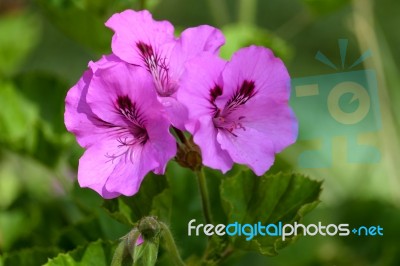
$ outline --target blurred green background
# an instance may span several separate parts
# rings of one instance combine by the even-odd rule
[[[367,141],[379,148],[382,158],[378,164],[350,164],[345,159],[346,140],[342,135],[333,139],[333,167],[316,169],[300,169],[297,162],[299,153],[312,143],[300,141],[280,155],[272,171],[292,169],[307,174],[312,178],[325,181],[320,206],[305,218],[305,223],[349,223],[353,225],[381,225],[384,229],[384,237],[302,237],[294,244],[285,249],[276,257],[269,258],[253,253],[231,258],[225,265],[400,265],[400,172],[397,167],[400,156],[400,108],[396,107],[400,103],[399,48],[400,2],[393,0],[269,0],[210,0],[204,1],[182,0],[0,0],[0,265],[36,265],[33,261],[43,263],[60,252],[72,250],[77,246],[96,239],[115,240],[126,233],[129,228],[109,218],[101,207],[101,198],[91,191],[79,188],[75,182],[78,160],[83,151],[76,143],[74,137],[66,131],[63,123],[64,101],[67,90],[75,83],[86,68],[89,61],[111,52],[110,46],[112,33],[103,24],[113,13],[129,8],[139,9],[145,4],[157,20],[170,20],[178,30],[201,24],[208,24],[221,28],[226,36],[227,42],[220,54],[227,59],[239,47],[255,44],[270,47],[286,64],[293,78],[335,73],[342,70],[334,70],[313,59],[319,49],[336,64],[340,63],[337,39],[349,39],[348,62],[353,62],[369,48],[374,55],[356,69],[374,69],[377,76],[382,129],[365,137]],[[203,242],[186,236],[186,224],[192,217],[201,217],[200,201],[195,181],[187,171],[175,171],[171,187],[174,192],[174,209],[171,224],[184,257],[197,252]]]

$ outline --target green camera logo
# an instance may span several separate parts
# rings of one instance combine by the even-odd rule
[[[349,67],[346,72],[292,79],[292,93],[291,104],[299,121],[300,127],[299,140],[319,140],[321,145],[319,150],[311,150],[302,152],[298,160],[300,168],[323,168],[332,166],[332,137],[345,136],[347,140],[347,159],[349,163],[375,163],[380,161],[380,151],[375,147],[359,144],[357,138],[361,133],[376,132],[381,129],[381,124],[376,76],[374,70],[365,70],[351,71],[352,68],[358,65],[372,54],[368,51]],[[347,46],[347,40],[339,40],[342,68],[345,69],[345,61]],[[320,52],[317,52],[316,59],[338,71],[338,68],[329,59]]]

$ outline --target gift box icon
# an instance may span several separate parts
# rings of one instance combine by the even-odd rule
[[[380,153],[377,148],[369,145],[363,145],[358,142],[358,136],[363,133],[376,132],[381,128],[377,82],[374,70],[364,70],[352,71],[351,69],[361,63],[372,54],[368,51],[365,53],[349,67],[345,68],[345,62],[348,40],[340,39],[339,44],[341,59],[341,66],[342,72],[325,75],[312,76],[292,79],[292,93],[291,104],[299,121],[299,140],[316,140],[320,142],[320,148],[316,150],[307,150],[302,152],[298,159],[299,167],[306,168],[317,168],[330,167],[332,163],[332,141],[334,137],[343,136],[347,138],[347,163],[375,163],[380,161]],[[319,51],[315,58],[336,70],[340,69]]]

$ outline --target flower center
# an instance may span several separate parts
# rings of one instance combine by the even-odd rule
[[[146,44],[142,42],[138,42],[136,45],[145,64],[146,68],[151,74],[153,78],[156,88],[158,95],[162,97],[168,97],[175,93],[177,89],[177,85],[171,82],[169,74],[169,67],[166,58],[161,57],[160,54],[155,51],[151,45]]]
[[[216,98],[222,95],[222,88],[217,85],[212,89],[210,91],[210,101],[213,106],[213,123],[216,128],[225,130],[232,134],[232,135],[237,136],[234,132],[237,129],[247,130],[246,129],[241,122],[246,116],[245,112],[241,112],[240,107],[244,105],[248,101],[257,93],[255,89],[255,85],[254,81],[244,80],[240,87],[238,87],[236,91],[233,95],[227,102],[223,108],[218,108],[215,102]]]

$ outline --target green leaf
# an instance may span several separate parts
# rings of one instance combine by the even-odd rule
[[[32,103],[28,101],[21,95],[13,84],[8,82],[0,82],[0,104],[1,108],[0,113],[0,143],[4,142],[16,148],[20,148],[31,147],[34,142],[35,125],[38,120],[38,110]]]
[[[112,32],[105,27],[104,24],[106,20],[106,16],[102,16],[101,12],[105,12],[102,10],[97,10],[85,9],[85,6],[80,5],[78,1],[59,1],[37,0],[39,6],[43,8],[45,14],[56,27],[69,37],[90,48],[95,50],[100,53],[106,53],[110,51],[110,43]]]
[[[17,174],[15,173],[15,169],[13,165],[7,164],[3,162],[0,165],[0,210],[6,209],[9,206],[16,200],[19,194],[22,189],[22,185],[18,178]]]
[[[2,110],[0,110],[0,142],[4,142],[7,146],[14,150],[26,152],[32,157],[48,166],[54,166],[62,155],[62,151],[70,148],[67,142],[68,138],[63,121],[64,105],[64,99],[68,86],[63,82],[53,76],[38,72],[31,72],[18,75],[14,78],[14,83],[8,82],[0,82],[0,106],[2,106]]]
[[[67,250],[75,248],[77,246],[86,244],[91,241],[94,241],[100,238],[105,238],[99,219],[100,218],[96,216],[92,216],[82,220],[75,224],[69,226],[61,230],[60,234],[57,240],[57,245]]]
[[[349,4],[350,0],[302,0],[305,4],[311,11],[313,13],[316,15],[324,15],[335,12],[336,11],[348,4]]]
[[[44,266],[109,266],[112,260],[113,253],[116,245],[110,242],[103,241],[99,240],[100,241],[93,242],[87,245],[76,249],[70,252],[64,254],[60,254],[56,257],[48,261]]]
[[[40,7],[45,11],[45,15],[51,20],[54,25],[66,35],[74,40],[99,53],[109,53],[111,50],[111,39],[113,32],[104,25],[104,24],[112,14],[128,9],[140,9],[139,0],[116,0],[112,1],[106,0],[36,0]],[[158,0],[147,1],[146,8],[153,7],[157,4]],[[138,25],[132,25],[134,28]]]
[[[7,16],[1,16],[0,19],[0,74],[4,74],[8,76],[15,72],[38,42],[40,34],[40,24],[38,18],[30,14],[23,12],[13,13]]]
[[[69,85],[64,81],[52,75],[43,72],[35,71],[21,74],[16,76],[14,80],[19,92],[28,100],[37,106],[39,111],[40,117],[51,129],[52,133],[65,133],[65,128],[63,118],[65,106],[65,96],[69,87]]]
[[[224,224],[228,223],[227,222],[227,217],[222,206],[221,201],[220,188],[222,180],[226,177],[231,177],[241,173],[245,169],[242,165],[235,164],[233,168],[228,172],[224,174],[220,171],[204,167],[205,177],[207,181],[207,186],[209,193],[210,202],[213,202],[210,206],[214,224],[218,224],[220,223]]]
[[[67,143],[68,139],[63,120],[64,110],[65,106],[64,101],[68,85],[60,79],[48,74],[35,71],[22,74],[16,76],[14,80],[17,88],[22,97],[38,110],[39,115],[35,131],[31,132],[32,140],[32,144],[28,151],[32,157],[49,166],[54,166],[62,155],[62,151],[70,147]],[[49,157],[49,153],[53,155]]]
[[[284,224],[299,221],[305,214],[313,209],[319,203],[318,199],[321,189],[321,183],[309,179],[299,174],[285,174],[281,173],[272,175],[266,175],[259,177],[255,176],[251,171],[245,171],[233,177],[225,178],[221,184],[221,196],[226,213],[229,218],[229,223],[237,222],[241,224],[256,224],[259,222],[264,225],[272,223],[276,224],[281,221]],[[291,243],[294,239],[287,239],[283,242],[280,237],[264,236],[256,236],[248,242],[245,236],[236,236],[230,238],[236,248],[247,250],[253,250],[269,256],[277,255],[278,250]]]
[[[30,249],[25,249],[17,252],[7,253],[0,259],[0,265],[3,266],[23,265],[24,266],[35,266],[42,265],[47,262],[49,257],[55,256],[59,251],[55,248],[34,248]]]
[[[221,56],[226,59],[230,59],[233,53],[237,51],[238,49],[252,45],[263,46],[269,48],[273,51],[276,56],[281,58],[284,60],[289,60],[292,56],[293,52],[291,47],[282,39],[270,32],[264,29],[249,25],[241,24],[230,24],[223,27],[222,30],[224,34],[226,39],[226,43],[221,49]]]
[[[168,222],[170,218],[170,211],[172,203],[172,197],[165,176],[149,173],[144,179],[137,194],[131,197],[126,197],[122,196],[115,199],[104,201],[103,206],[112,217],[123,223],[131,226],[140,219],[145,216],[149,216],[151,215],[156,216],[161,220]]]

